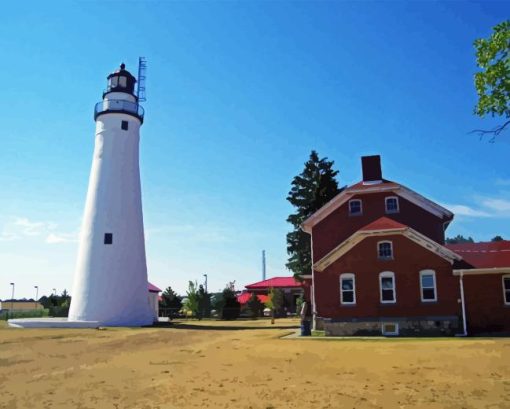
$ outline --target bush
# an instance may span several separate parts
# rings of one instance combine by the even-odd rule
[[[48,309],[39,309],[37,310],[17,311],[9,312],[8,310],[4,310],[0,312],[0,320],[5,320],[19,318],[37,318],[46,317],[50,314]]]

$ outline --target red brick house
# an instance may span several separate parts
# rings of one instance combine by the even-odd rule
[[[312,275],[304,277],[309,284],[305,287],[307,299],[311,302],[315,329],[325,329],[327,335],[447,335],[498,332],[510,332],[510,241],[445,245],[445,231],[454,216],[450,211],[400,184],[383,179],[379,156],[362,157],[362,181],[345,189],[303,223],[302,229],[311,235],[313,268]]]

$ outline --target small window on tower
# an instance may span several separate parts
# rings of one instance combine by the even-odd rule
[[[124,130],[128,130],[128,121],[122,121],[121,124],[121,129]]]
[[[119,86],[123,88],[125,88],[127,85],[127,78],[123,76],[120,76],[119,79]]]
[[[113,242],[113,234],[111,233],[105,233],[104,238],[104,244],[112,244]]]

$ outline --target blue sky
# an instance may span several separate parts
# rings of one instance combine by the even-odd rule
[[[473,39],[488,36],[491,27],[509,17],[510,4],[502,2],[353,2],[115,2],[5,4],[0,15],[0,48],[2,52],[2,145],[0,160],[0,298],[10,297],[10,282],[16,282],[16,297],[34,297],[33,285],[39,285],[41,293],[71,289],[77,248],[77,239],[90,170],[94,138],[93,106],[101,97],[106,75],[124,61],[134,73],[139,55],[148,59],[146,119],[142,129],[141,166],[149,277],[159,287],[171,286],[183,293],[188,280],[201,280],[207,272],[210,290],[219,290],[231,279],[240,287],[260,279],[261,249],[267,250],[268,275],[285,275],[287,218],[292,209],[285,199],[293,176],[300,172],[312,148],[335,161],[341,185],[354,183],[360,179],[360,155],[382,154],[383,174],[454,210],[456,218],[447,235],[465,234],[484,241],[498,234],[510,238],[510,133],[491,144],[469,134],[470,130],[495,124],[494,120],[477,118],[472,114],[476,99],[472,78],[475,71]]]

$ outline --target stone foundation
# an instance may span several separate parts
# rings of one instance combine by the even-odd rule
[[[406,318],[385,318],[370,320],[359,320],[341,321],[330,319],[322,319],[326,336],[379,336],[383,335],[382,328],[384,324],[398,324],[398,336],[452,336],[461,332],[460,323],[458,317],[426,317],[424,318],[416,318],[412,319]]]

